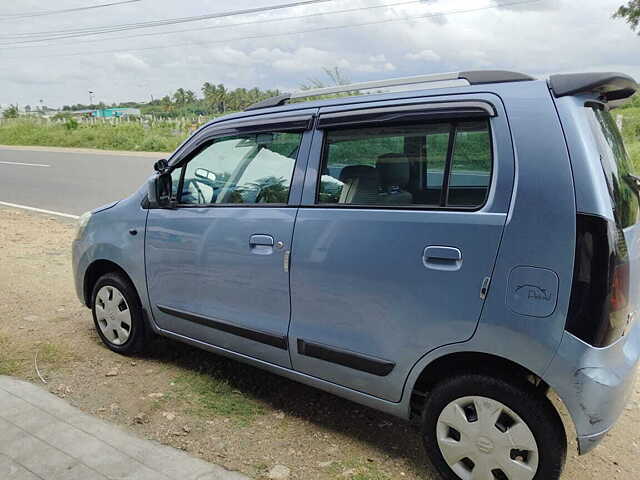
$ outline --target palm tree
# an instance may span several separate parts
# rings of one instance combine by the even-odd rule
[[[183,88],[180,88],[174,93],[173,98],[175,103],[180,106],[185,104],[186,102],[186,92]]]

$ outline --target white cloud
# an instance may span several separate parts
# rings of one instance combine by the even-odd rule
[[[0,46],[4,74],[0,78],[0,103],[36,104],[44,94],[46,104],[59,105],[86,101],[86,91],[95,90],[97,99],[105,102],[148,99],[150,94],[157,98],[182,86],[198,92],[203,82],[224,83],[229,87],[295,88],[311,77],[323,78],[322,68],[338,66],[353,81],[371,80],[387,76],[486,68],[518,70],[536,75],[558,72],[614,69],[640,75],[640,58],[637,54],[638,38],[623,21],[610,19],[622,0],[582,0],[578,9],[573,0],[550,0],[492,8],[493,0],[434,0],[388,8],[368,8],[383,3],[364,0],[336,0],[330,3],[224,20],[197,22],[176,26],[133,31],[124,34],[48,42],[51,46],[7,49]],[[155,0],[93,12],[2,22],[2,36],[58,29],[110,25],[194,15],[273,4],[273,0],[194,0],[186,2]],[[27,7],[23,2],[6,2],[6,11],[43,10],[52,8],[47,0],[30,0]],[[123,38],[131,35],[152,34],[169,30],[184,31],[176,34]],[[265,21],[324,12],[318,16],[270,22]],[[363,8],[350,13],[326,14],[330,11]],[[226,28],[203,29],[232,23],[236,25]],[[453,12],[446,16],[426,17],[431,14]],[[263,22],[249,25],[237,25],[255,20]],[[315,29],[307,34],[291,33]],[[353,28],[334,28],[348,25]]]
[[[149,65],[144,60],[131,53],[118,53],[114,55],[115,61],[116,66],[123,68],[140,71],[149,70]]]
[[[428,61],[435,62],[441,59],[440,55],[439,55],[432,50],[424,50],[417,52],[410,52],[406,54],[404,58],[408,60],[415,61],[419,60],[424,61]]]
[[[369,61],[372,62],[386,62],[386,56],[383,54],[379,54],[377,55],[373,55],[369,57]]]
[[[309,72],[309,65],[317,65],[319,69],[323,66],[337,66],[344,69],[350,68],[351,63],[339,53],[324,50],[311,47],[304,47],[291,51],[276,49],[271,51],[267,51],[265,56],[260,56],[252,55],[252,58],[259,63],[269,63],[274,69],[289,73]]]

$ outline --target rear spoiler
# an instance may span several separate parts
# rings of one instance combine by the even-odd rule
[[[604,72],[601,73],[559,74],[550,76],[549,83],[550,87],[553,93],[556,97],[575,95],[583,93],[598,93],[601,101],[618,101],[626,99],[632,96],[638,89],[638,85],[633,78],[625,74],[610,72]]]

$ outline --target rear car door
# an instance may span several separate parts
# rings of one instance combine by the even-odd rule
[[[147,223],[145,248],[148,291],[153,317],[160,328],[177,335],[290,368],[287,337],[290,315],[288,259],[297,207],[299,203],[311,134],[312,112],[303,113],[273,117],[261,115],[254,120],[231,121],[216,125],[194,138],[176,161],[178,166],[172,173],[172,181],[177,203],[175,209],[150,209]]]
[[[297,218],[292,251],[291,280],[292,319],[289,335],[293,368],[301,372],[391,401],[400,401],[405,380],[412,366],[426,353],[439,346],[467,340],[473,335],[482,309],[508,211],[514,176],[513,148],[501,99],[489,93],[374,103],[321,109],[311,150],[302,203]]]

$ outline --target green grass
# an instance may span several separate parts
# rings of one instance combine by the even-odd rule
[[[640,172],[640,107],[634,107],[617,110],[613,110],[614,117],[620,114],[623,116],[623,124],[622,133],[627,151],[635,168],[636,172]]]
[[[230,418],[240,425],[247,425],[257,416],[264,414],[264,408],[259,402],[246,396],[241,392],[235,389],[227,382],[209,374],[193,372],[185,372],[177,377],[174,381],[174,397],[187,402],[189,412],[202,417],[221,416]]]
[[[354,459],[347,461],[339,462],[332,465],[330,469],[330,473],[334,478],[339,479],[347,478],[349,480],[388,480],[392,479],[389,475],[379,470],[377,465],[364,459]],[[348,471],[352,471],[351,475],[344,475]]]
[[[76,355],[65,347],[59,344],[46,342],[36,347],[38,354],[37,359],[40,371],[44,374],[46,374],[46,372],[57,371],[69,365],[72,361],[76,359]]]
[[[16,353],[12,351],[9,339],[9,337],[5,335],[0,333],[0,375],[8,375],[6,376],[16,375],[19,370],[19,362],[12,356]]]
[[[187,132],[183,130],[174,122],[157,122],[151,126],[146,127],[138,122],[124,122],[113,124],[106,122],[99,122],[95,124],[79,124],[69,121],[65,123],[51,122],[46,123],[35,120],[23,119],[5,120],[0,123],[0,144],[9,145],[70,147],[77,148],[91,148],[109,150],[119,150],[165,152],[173,151],[187,137]]]
[[[627,151],[635,167],[635,172],[640,172],[640,140],[630,142],[626,142]]]
[[[94,124],[76,124],[70,120],[63,123],[51,122],[47,123],[29,119],[16,119],[0,121],[0,144],[8,145],[65,147],[158,152],[170,152],[176,149],[188,134],[177,122],[167,121],[158,121],[147,127],[137,122],[124,122],[116,124],[101,122]],[[614,115],[624,115],[623,136],[629,152],[637,171],[640,172],[640,107],[633,106],[612,111]],[[336,151],[337,162],[341,156],[352,158],[347,142],[339,149],[345,152]],[[395,151],[399,147],[392,142],[396,139],[384,139],[388,144],[381,145],[383,151]],[[375,158],[372,151],[370,158]]]

